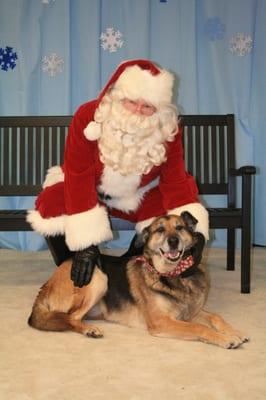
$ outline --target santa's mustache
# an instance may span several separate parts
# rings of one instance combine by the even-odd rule
[[[159,127],[159,118],[157,114],[150,116],[146,116],[132,113],[124,108],[120,101],[114,101],[111,108],[109,116],[103,122],[109,123],[113,129],[119,129],[127,134],[136,135],[139,137],[144,137],[149,135],[153,133],[156,128]]]

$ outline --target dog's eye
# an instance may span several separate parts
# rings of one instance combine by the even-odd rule
[[[183,226],[177,225],[176,227],[176,231],[181,231],[183,228]]]
[[[156,230],[156,232],[161,233],[165,232],[165,227],[163,225],[159,226]]]

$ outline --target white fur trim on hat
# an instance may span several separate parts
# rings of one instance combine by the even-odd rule
[[[53,166],[47,170],[47,173],[44,181],[42,186],[45,188],[53,185],[59,182],[63,182],[64,180],[64,174],[61,167],[59,166]]]
[[[40,211],[34,210],[29,210],[26,217],[27,221],[32,226],[33,230],[44,236],[51,236],[62,235],[64,234],[65,226],[65,215],[49,218],[43,218],[39,212]]]
[[[140,98],[155,106],[159,106],[163,103],[171,103],[173,88],[174,76],[169,72],[165,70],[161,70],[157,75],[152,75],[150,71],[143,69],[137,65],[133,65],[126,68],[121,74],[115,83],[114,88],[121,91],[124,96],[132,100],[140,99]]]
[[[99,139],[101,135],[101,128],[102,130],[101,124],[94,121],[91,121],[84,130],[84,134],[87,139],[93,141]]]
[[[187,211],[191,213],[198,221],[195,230],[203,234],[206,240],[210,239],[209,238],[209,218],[208,211],[204,208],[202,204],[198,203],[192,203],[185,205],[168,211],[167,214],[171,214],[180,215],[183,211]]]
[[[75,251],[81,250],[91,245],[97,245],[102,242],[108,240],[112,239],[113,237],[107,212],[105,207],[97,205],[93,209],[83,212],[65,217],[65,230],[66,242],[70,250]]]

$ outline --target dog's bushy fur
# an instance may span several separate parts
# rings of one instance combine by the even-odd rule
[[[70,330],[84,334],[91,337],[100,337],[104,335],[98,327],[84,322],[86,316],[95,319],[102,319],[132,326],[146,328],[152,335],[164,337],[173,337],[186,340],[196,340],[217,345],[226,348],[235,348],[248,340],[246,336],[233,328],[219,316],[208,312],[203,309],[208,295],[209,287],[209,276],[204,265],[200,264],[189,277],[179,275],[172,277],[170,272],[191,253],[197,241],[197,236],[194,231],[197,221],[191,214],[185,212],[178,216],[174,215],[159,217],[140,235],[139,240],[144,246],[144,258],[135,258],[129,259],[125,257],[102,256],[101,267],[96,267],[90,284],[81,288],[74,287],[70,278],[71,260],[65,262],[57,268],[52,276],[42,287],[34,303],[31,315],[28,321],[31,326],[38,329],[56,331]],[[98,309],[95,315],[95,305]],[[146,267],[147,262],[151,268]]]

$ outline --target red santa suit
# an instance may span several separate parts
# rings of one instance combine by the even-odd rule
[[[125,97],[133,99],[141,98],[156,106],[163,102],[170,102],[172,96],[173,76],[167,71],[161,70],[148,60],[136,60],[121,64],[97,99],[81,106],[74,115],[70,126],[66,144],[64,162],[63,166],[56,166],[49,169],[41,192],[36,201],[36,209],[28,212],[28,219],[34,230],[45,236],[52,236],[64,234],[69,249],[74,251],[83,249],[93,244],[96,245],[112,238],[112,233],[108,214],[126,219],[136,223],[136,229],[140,230],[149,223],[150,219],[168,213],[180,214],[184,210],[191,212],[199,221],[197,229],[208,238],[208,215],[206,209],[199,203],[197,187],[193,177],[186,172],[183,159],[182,136],[180,129],[171,143],[166,143],[166,160],[161,165],[153,166],[148,173],[140,175],[135,174],[123,175],[101,162],[98,141],[100,133],[100,126],[94,119],[95,112],[106,92],[114,85],[125,92]],[[99,193],[104,195],[99,198]]]

